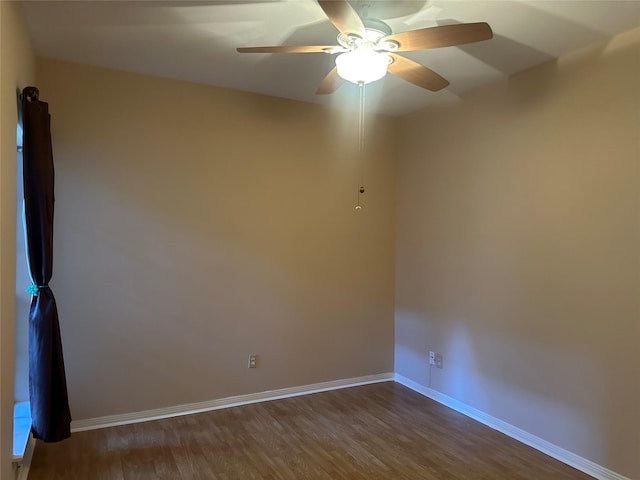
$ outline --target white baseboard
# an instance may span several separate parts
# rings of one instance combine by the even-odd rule
[[[27,441],[25,449],[19,468],[18,473],[17,480],[27,480],[34,451],[36,442],[31,433],[30,433]]]
[[[394,373],[379,374],[332,381],[249,394],[229,397],[201,402],[131,413],[99,417],[75,421],[71,425],[71,431],[76,432],[142,422],[226,408],[260,402],[304,395],[326,391],[394,380]]]
[[[463,414],[510,437],[534,448],[599,480],[631,480],[631,479],[606,468],[555,445],[547,441],[474,408],[428,387],[422,385],[396,373],[393,380],[415,391]]]

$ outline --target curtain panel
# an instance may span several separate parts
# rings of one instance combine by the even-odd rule
[[[29,269],[32,281],[28,291],[32,296],[29,319],[29,386],[33,436],[47,442],[56,442],[69,437],[71,417],[69,408],[61,338],[56,301],[49,284],[52,275],[53,255],[54,185],[54,170],[50,128],[50,116],[47,103],[40,101],[38,88],[28,87],[22,91],[21,108],[23,131],[24,218]]]

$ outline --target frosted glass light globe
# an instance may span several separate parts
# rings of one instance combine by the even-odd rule
[[[360,49],[341,54],[336,59],[337,72],[339,76],[346,80],[356,84],[363,83],[369,83],[381,79],[386,74],[388,66],[390,62],[390,57],[385,53],[377,52],[367,49]]]

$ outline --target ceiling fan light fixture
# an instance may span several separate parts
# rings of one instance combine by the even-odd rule
[[[392,59],[385,53],[366,49],[358,49],[353,51],[341,54],[336,59],[337,72],[340,77],[355,84],[368,83],[378,80],[385,76],[387,68]]]

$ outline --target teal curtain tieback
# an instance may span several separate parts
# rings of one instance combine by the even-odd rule
[[[40,289],[46,288],[46,285],[42,286],[39,286],[34,283],[30,283],[32,284],[29,284],[26,290],[29,294],[33,296],[37,296]]]

